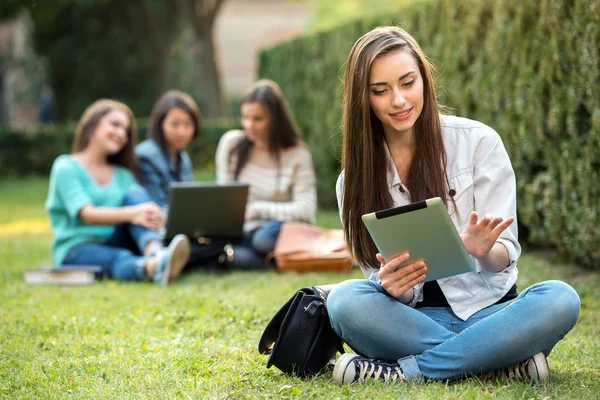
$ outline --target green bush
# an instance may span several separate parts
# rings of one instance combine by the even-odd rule
[[[537,245],[555,245],[564,257],[594,268],[600,268],[599,178],[600,172],[600,11],[597,0],[523,0],[519,1],[439,0],[410,5],[391,15],[364,19],[332,29],[278,44],[261,52],[259,76],[277,81],[282,87],[313,153],[318,176],[320,202],[333,205],[335,180],[339,172],[341,105],[341,87],[345,61],[352,43],[375,26],[397,24],[414,35],[437,68],[440,102],[455,110],[458,115],[482,121],[500,132],[511,158],[517,175],[519,219],[526,240]]]
[[[58,155],[70,152],[75,128],[75,123],[66,124],[25,130],[11,129],[7,127],[0,127],[0,176],[19,176],[37,174],[48,174],[54,160]],[[218,141],[222,134],[231,129],[239,128],[239,121],[231,119],[219,119],[217,120],[205,120],[199,138],[189,146],[188,152],[196,168],[212,165]],[[138,123],[138,141],[143,140],[146,136],[147,120],[142,118]]]

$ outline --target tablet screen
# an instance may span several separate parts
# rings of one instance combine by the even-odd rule
[[[362,218],[377,248],[386,262],[407,251],[412,255],[404,265],[420,260],[425,260],[428,269],[426,278],[424,282],[435,280],[476,270],[472,261],[466,250],[441,198],[438,197],[406,205],[363,215]]]

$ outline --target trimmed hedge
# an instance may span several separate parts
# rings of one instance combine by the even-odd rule
[[[11,129],[7,127],[0,127],[0,176],[18,176],[34,174],[49,174],[54,159],[61,154],[70,153],[75,127],[75,123],[24,130]],[[220,119],[218,120],[205,120],[199,137],[189,147],[188,152],[196,168],[213,164],[217,144],[222,134],[231,129],[239,129],[239,119]],[[146,136],[147,120],[141,118],[138,122],[138,141],[143,140]]]
[[[468,0],[439,0],[410,5],[391,15],[360,20],[326,31],[284,42],[260,52],[259,76],[277,81],[284,91],[313,154],[318,176],[320,202],[331,206],[335,200],[334,184],[339,170],[341,106],[341,88],[345,60],[353,43],[368,30],[381,25],[397,24],[413,34],[437,67],[440,102],[455,110],[458,115],[482,121],[500,132],[517,174],[519,219],[522,229],[522,238],[536,245],[555,245],[563,257],[600,270],[600,192],[600,5],[597,0],[500,0],[494,1]]]

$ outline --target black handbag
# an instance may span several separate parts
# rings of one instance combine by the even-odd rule
[[[326,286],[315,286],[298,290],[273,317],[265,329],[259,342],[258,349],[261,354],[270,354],[267,365],[267,369],[273,365],[288,374],[303,377],[311,376],[319,372],[335,355],[337,351],[344,353],[342,341],[332,329],[326,309],[327,296],[333,285]]]

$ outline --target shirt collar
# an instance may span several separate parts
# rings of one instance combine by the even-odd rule
[[[401,180],[396,167],[388,145],[384,139],[384,145],[386,157],[387,167],[386,166],[387,174],[387,180],[389,188],[391,189],[398,186],[402,184]]]

